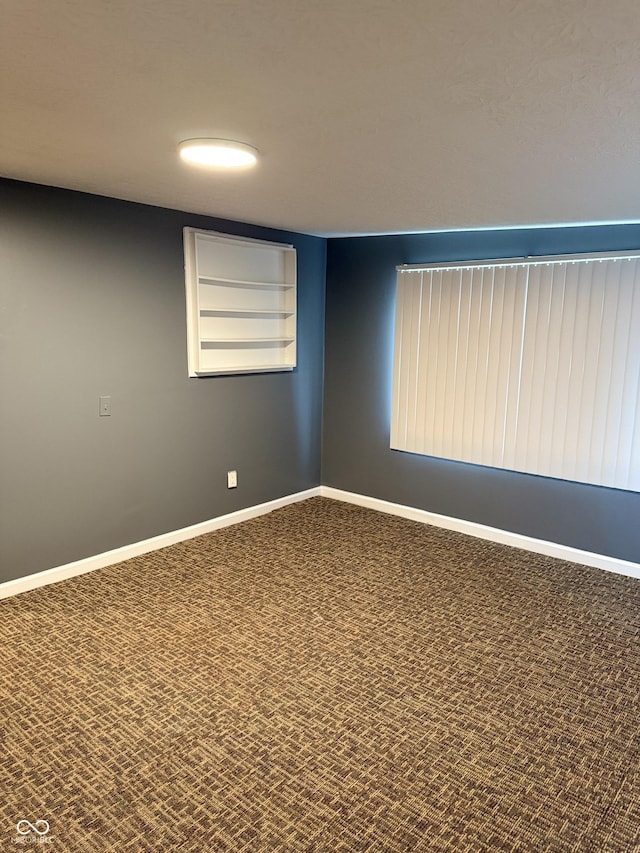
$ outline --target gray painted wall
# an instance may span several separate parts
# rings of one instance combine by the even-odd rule
[[[326,340],[322,483],[327,485],[631,561],[640,562],[640,494],[418,456],[389,449],[390,398],[396,265],[406,263],[636,249],[640,248],[640,226],[587,227],[355,238],[329,241],[327,271]]]
[[[320,436],[323,370],[325,240],[11,181],[0,184],[0,581],[34,573],[317,485],[320,480]],[[298,252],[298,368],[292,373],[189,379],[187,375],[182,229],[186,225],[295,244]],[[98,396],[112,395],[112,417],[98,417]],[[226,490],[226,470],[238,469],[239,488]]]
[[[327,306],[325,331],[325,240],[12,181],[0,181],[0,581],[34,573],[323,483],[345,489],[633,561],[640,561],[640,495],[391,451],[388,446],[395,265],[404,263],[639,248],[640,226],[630,226],[415,235],[330,240],[326,281]],[[191,379],[187,378],[182,233],[185,225],[295,244],[298,251],[299,366],[294,373]],[[112,417],[98,417],[98,397],[104,393],[112,396]],[[239,471],[239,489],[226,490],[226,470]],[[326,340],[322,469],[320,451],[323,410],[323,358]]]

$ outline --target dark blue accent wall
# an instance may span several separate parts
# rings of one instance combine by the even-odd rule
[[[640,494],[414,455],[389,449],[390,398],[396,266],[402,264],[640,249],[640,226],[636,225],[460,232],[337,239],[329,240],[327,266],[324,410],[322,482],[326,485],[634,562],[640,562]]]

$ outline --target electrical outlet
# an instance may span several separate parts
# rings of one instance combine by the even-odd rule
[[[232,470],[227,472],[227,488],[231,489],[237,487],[237,470]]]

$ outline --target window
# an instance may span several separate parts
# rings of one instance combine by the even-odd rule
[[[640,491],[640,282],[640,253],[627,253],[494,261],[398,268],[397,281],[392,404],[391,448],[542,475]]]

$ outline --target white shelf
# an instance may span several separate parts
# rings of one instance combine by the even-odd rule
[[[294,246],[235,237],[220,233],[184,228],[189,370],[192,377],[220,374],[270,372],[292,370],[296,365],[296,252]]]
[[[201,284],[207,284],[234,287],[262,288],[285,289],[295,287],[295,284],[283,282],[272,282],[219,278],[221,277],[204,276],[200,275],[197,280]]]
[[[290,343],[296,340],[292,337],[262,337],[260,338],[201,338],[201,344],[218,345],[229,345],[242,347],[246,344],[257,344],[279,342],[286,343]]]
[[[279,372],[292,371],[294,366],[287,364],[277,364],[267,367],[260,365],[247,366],[240,368],[226,369],[222,368],[218,369],[210,369],[197,374],[202,377],[210,375],[219,375],[242,374],[272,372]]]
[[[290,316],[296,313],[292,310],[243,308],[200,308],[200,316],[207,316],[211,315],[218,316],[268,316]]]

